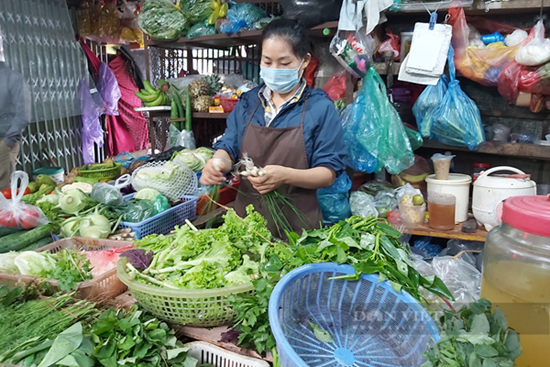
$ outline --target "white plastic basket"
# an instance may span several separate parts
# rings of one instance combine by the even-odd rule
[[[202,364],[209,363],[216,367],[267,367],[271,366],[267,362],[254,358],[243,356],[233,352],[228,351],[214,345],[205,342],[198,341],[185,344],[185,346],[190,348],[188,355],[198,360],[199,365]]]

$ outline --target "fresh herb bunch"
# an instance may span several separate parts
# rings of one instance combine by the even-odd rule
[[[491,303],[484,298],[458,311],[446,311],[440,319],[441,339],[434,347],[430,347],[424,355],[429,359],[420,367],[514,367],[516,358],[521,355],[521,348],[519,342],[519,335],[516,331],[509,329],[506,317],[498,307],[491,313]]]
[[[254,282],[256,293],[252,295],[240,294],[231,296],[230,300],[236,315],[234,328],[239,332],[238,345],[243,347],[256,349],[260,353],[271,351],[275,354],[275,340],[271,332],[267,311],[270,296],[277,281],[289,271],[306,264],[322,262],[334,262],[353,265],[357,273],[339,278],[349,280],[357,280],[363,274],[378,273],[381,280],[388,280],[396,292],[400,292],[403,288],[418,300],[423,300],[422,288],[442,297],[453,299],[452,295],[442,281],[437,276],[424,278],[412,267],[406,249],[399,240],[401,233],[388,225],[386,221],[374,217],[364,218],[354,216],[331,227],[312,231],[304,231],[301,236],[295,233],[289,233],[289,245],[275,243],[268,247],[261,261],[261,277]]]
[[[90,266],[90,261],[87,259],[85,254],[71,249],[65,249],[55,254],[56,261],[54,269],[43,274],[44,277],[57,280],[57,283],[60,289],[67,292],[78,289],[78,283],[93,279]]]

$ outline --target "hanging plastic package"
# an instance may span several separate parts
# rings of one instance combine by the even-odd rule
[[[345,98],[346,88],[346,71],[340,71],[332,76],[326,83],[322,90],[327,93],[328,97],[334,102],[340,99]]]
[[[103,113],[103,101],[100,95],[96,91],[92,96],[87,82],[83,79],[82,79],[79,86],[79,91],[81,106],[82,126],[83,124],[82,135],[82,151],[84,164],[90,164],[95,163],[94,143],[99,147],[102,147],[104,143],[104,132],[100,123],[99,118]]]
[[[447,91],[442,102],[434,113],[433,121],[430,133],[431,138],[435,139],[444,144],[458,146],[465,146],[472,150],[476,149],[485,142],[485,134],[478,107],[462,90],[456,77],[456,73],[453,58],[454,52],[451,46],[448,55],[448,67],[450,76],[450,80]]]
[[[522,68],[519,74],[518,83],[518,89],[523,92],[537,94],[550,95],[550,62],[549,62],[537,68]]]
[[[337,178],[332,186],[327,188],[322,188],[317,190],[317,196],[322,213],[324,222],[330,223],[334,224],[351,216],[351,211],[349,201],[349,190],[351,189],[352,183],[348,175],[344,172]]]
[[[358,78],[364,78],[370,66],[370,62],[371,56],[375,48],[375,42],[371,35],[365,35],[361,32],[356,32],[338,31],[334,38],[332,40],[329,47],[330,52],[343,67],[354,76]]]
[[[361,144],[372,156],[376,158],[378,163],[375,171],[379,172],[384,166],[390,174],[397,174],[413,165],[414,161],[414,155],[403,124],[398,113],[388,99],[385,84],[373,67],[368,70],[367,76],[364,79],[361,93],[364,95],[364,101],[365,107],[361,114],[356,137]]]
[[[11,199],[7,199],[0,193],[0,228],[4,227],[9,228],[31,229],[49,222],[43,212],[36,206],[26,204],[21,201],[29,182],[28,173],[21,171],[16,171],[11,174]]]
[[[521,44],[512,47],[480,49],[469,47],[469,34],[470,30],[467,23],[463,8],[451,8],[449,11],[450,18],[449,23],[453,28],[452,45],[456,52],[455,60],[457,69],[461,74],[467,78],[487,86],[495,86],[499,75],[505,66],[514,59],[516,53],[519,49]],[[484,25],[486,29],[490,29],[490,33],[498,31],[503,34],[508,33],[510,27],[504,28],[500,23],[484,20]],[[475,26],[480,29],[478,25]]]
[[[175,40],[185,35],[191,25],[184,15],[171,1],[165,0],[146,0],[141,9],[138,19],[138,23],[143,32],[155,39],[170,41]]]
[[[345,108],[342,114],[342,125],[344,133],[344,139],[345,143],[348,148],[348,160],[347,165],[357,171],[371,173],[375,171],[378,166],[377,159],[368,152],[358,141],[356,136],[360,119],[365,108],[365,98],[363,93],[360,93],[356,100]]]
[[[528,69],[518,61],[527,62],[534,61],[531,57],[533,51],[527,53],[523,53],[523,50],[529,47],[532,43],[538,39],[544,40],[545,29],[543,24],[540,20],[531,31],[523,43],[519,45],[520,49],[516,52],[516,59],[509,62],[503,69],[498,78],[498,92],[510,103],[516,104],[520,91],[525,91],[521,89],[521,82],[520,82],[522,71]]]
[[[110,67],[106,63],[102,62],[100,68],[99,78],[97,88],[104,102],[105,114],[113,116],[119,116],[118,107],[118,102],[121,97],[121,93],[116,77]]]
[[[399,36],[392,33],[388,27],[386,30],[386,34],[389,38],[383,41],[377,48],[376,52],[379,56],[383,56],[384,52],[393,52],[395,60],[399,60],[401,47],[399,43]]]
[[[421,94],[413,106],[412,111],[415,117],[419,131],[423,137],[430,137],[434,114],[438,107],[441,103],[447,91],[448,85],[448,76],[443,74],[436,85],[428,85]]]
[[[223,24],[220,28],[220,32],[228,34],[232,33],[236,33],[243,29],[252,29],[255,23],[266,16],[265,11],[249,3],[238,3],[234,4],[231,4],[226,16],[230,22]]]
[[[299,20],[306,28],[310,28],[326,22],[338,20],[338,18],[342,4],[342,0],[280,0],[280,3],[283,9],[284,18]]]

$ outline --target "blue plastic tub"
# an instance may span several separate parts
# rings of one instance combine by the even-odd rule
[[[332,263],[318,263],[301,267],[287,274],[276,286],[270,299],[269,310],[270,325],[276,340],[281,367],[360,366],[400,366],[415,367],[421,365],[426,359],[421,355],[426,351],[427,345],[439,340],[439,330],[429,313],[409,294],[404,291],[400,294],[396,293],[387,281],[378,283],[378,275],[362,275],[359,281],[348,281],[330,278],[336,276],[355,273],[352,266]],[[334,342],[322,342],[315,336],[311,323],[316,324],[321,329],[329,333]]]
[[[120,222],[118,229],[131,228],[135,235],[134,239],[140,239],[151,234],[166,234],[172,231],[175,227],[184,225],[186,219],[191,221],[196,218],[196,208],[199,198],[195,196],[183,196],[182,198],[184,202],[173,207],[148,219],[138,223]],[[133,198],[134,194],[131,194],[124,196],[125,201]]]

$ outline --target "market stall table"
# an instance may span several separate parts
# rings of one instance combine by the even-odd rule
[[[485,242],[486,237],[488,233],[486,230],[478,228],[475,233],[465,233],[461,231],[462,223],[455,225],[454,229],[446,231],[442,230],[437,230],[432,228],[426,223],[415,226],[414,228],[406,228],[401,231],[404,233],[415,235],[449,239],[455,239],[469,241],[476,241]]]

